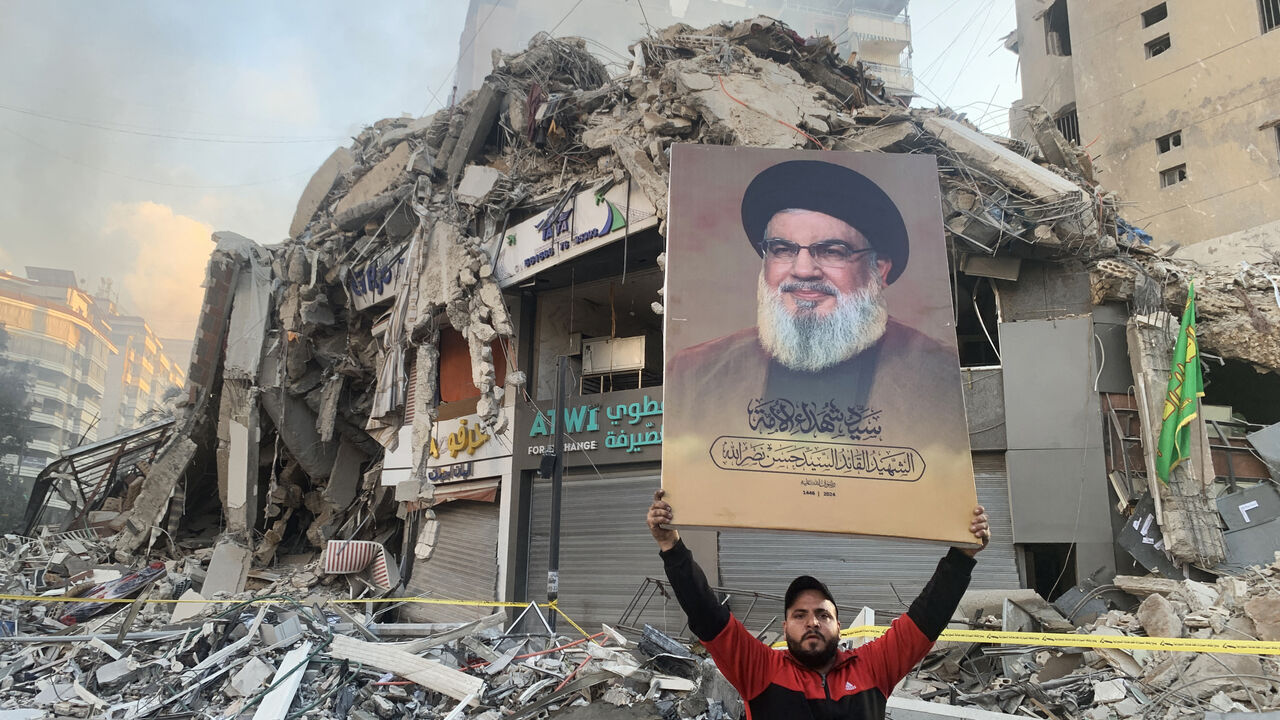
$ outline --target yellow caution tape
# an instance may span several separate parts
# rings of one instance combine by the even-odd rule
[[[949,630],[942,631],[938,642],[965,642],[1060,647],[1103,648],[1126,650],[1141,650],[1258,655],[1280,655],[1280,642],[1212,639],[1148,637],[1135,636],[969,630]],[[883,626],[861,626],[841,631],[841,636],[874,638],[882,635],[890,628]],[[785,647],[785,641],[778,641],[772,647]]]
[[[938,641],[1040,646],[1093,648],[1259,655],[1280,655],[1280,642],[1213,639],[1146,637],[1139,636],[1015,632],[980,630],[949,630],[942,631]],[[414,597],[356,599],[336,598],[326,601],[337,604],[392,603],[505,608],[525,608],[531,603],[495,601],[477,601]],[[81,597],[33,596],[0,594],[0,601],[55,603],[110,603],[131,604],[139,600],[131,598],[102,599]],[[168,604],[198,603],[203,604],[280,604],[274,597],[245,601],[225,600],[143,599],[143,603]],[[861,626],[841,631],[841,637],[856,637],[873,638],[883,635],[889,628],[885,626]],[[591,635],[574,621],[554,602],[534,603],[538,608],[551,608],[586,638]],[[785,647],[785,640],[772,644],[776,648]]]

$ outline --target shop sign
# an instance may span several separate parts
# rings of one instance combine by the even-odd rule
[[[511,453],[511,430],[497,436],[482,426],[478,414],[473,414],[462,417],[437,421],[433,426],[426,450],[425,462],[428,468],[439,469],[493,459],[508,457]],[[502,411],[510,421],[512,410],[505,407]]]
[[[358,310],[363,310],[381,302],[395,297],[406,276],[408,261],[407,245],[390,249],[371,261],[362,265],[353,265],[348,268],[347,287],[354,307]]]
[[[562,207],[553,206],[540,214],[510,229],[495,242],[498,259],[494,274],[501,287],[505,288],[520,282],[545,269],[618,240],[629,232],[633,233],[657,225],[656,211],[642,192],[631,183],[622,182],[602,190],[590,190],[580,193]]]
[[[565,442],[566,466],[580,466],[659,461],[663,439],[663,403],[661,386],[570,398],[561,415],[567,437]],[[550,401],[536,403],[521,402],[517,405],[513,457],[513,466],[520,470],[540,467],[543,456],[553,453],[556,424]]]

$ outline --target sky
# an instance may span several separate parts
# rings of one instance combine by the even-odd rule
[[[144,316],[160,337],[191,339],[203,292],[201,286],[215,230],[231,230],[268,245],[285,240],[299,195],[313,172],[334,149],[380,118],[435,112],[448,98],[467,4],[461,0],[370,0],[357,4],[329,0],[223,1],[215,3],[178,3],[167,0],[116,0],[111,3],[63,0],[0,0],[0,130],[0,268],[22,276],[26,265],[75,270],[83,288],[95,292],[107,281],[123,311]],[[949,105],[986,130],[1005,133],[1008,105],[1020,95],[1016,58],[999,40],[1014,28],[1013,0],[911,0],[910,7],[919,106]]]

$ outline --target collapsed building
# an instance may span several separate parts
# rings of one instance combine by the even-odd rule
[[[558,426],[568,434],[559,537],[558,606],[574,623],[687,636],[640,514],[659,483],[660,443],[609,443],[617,434],[661,432],[663,259],[669,147],[678,142],[936,155],[977,494],[992,518],[993,540],[974,573],[974,589],[1006,598],[1022,593],[1058,601],[1023,627],[1001,602],[971,606],[974,622],[1014,629],[1102,626],[1157,634],[1129,616],[1131,594],[1174,596],[1194,591],[1165,586],[1122,595],[1115,577],[1153,573],[1171,581],[1223,579],[1231,602],[1219,617],[1204,592],[1174,601],[1208,616],[1177,631],[1220,633],[1269,582],[1241,590],[1231,578],[1271,575],[1280,539],[1280,381],[1280,256],[1265,254],[1242,267],[1214,267],[1172,255],[1124,220],[1124,203],[1095,179],[1087,153],[1065,141],[1046,113],[1031,113],[1035,145],[984,135],[952,112],[903,108],[863,66],[841,63],[827,40],[803,38],[762,17],[732,26],[672,27],[635,45],[629,73],[612,78],[579,40],[539,35],[524,52],[501,56],[482,88],[430,117],[379,120],[326,160],[300,197],[287,242],[265,246],[231,232],[216,232],[183,405],[172,422],[99,444],[83,471],[67,456],[42,473],[28,508],[28,535],[87,532],[115,562],[136,565],[166,552],[202,581],[170,584],[165,591],[198,603],[265,590],[329,593],[349,599],[400,598],[524,603],[547,601],[551,490],[542,473]],[[823,577],[837,596],[892,618],[932,574],[938,548],[882,539],[703,530],[684,533],[699,562],[750,627],[769,633],[787,578],[801,572]],[[1193,458],[1165,485],[1156,480],[1153,459],[1177,322],[1194,279],[1200,348],[1219,363],[1207,377],[1225,386],[1193,426]],[[951,649],[954,670],[917,694],[954,699],[958,683],[977,705],[1012,712],[1031,693],[977,688]],[[493,612],[483,605],[409,602],[396,608],[401,621],[419,624],[481,622]],[[10,575],[11,591],[39,594],[85,569],[62,558],[61,572]],[[1257,709],[1273,706],[1271,685],[1217,687]],[[1164,657],[1104,663],[1143,676]],[[1088,701],[1073,695],[1050,703],[1070,716]],[[1023,683],[1033,673],[997,662],[1006,677]],[[569,385],[567,404],[553,413],[557,380]],[[1184,667],[1160,669],[1166,690]],[[556,377],[560,356],[572,358],[568,378]]]

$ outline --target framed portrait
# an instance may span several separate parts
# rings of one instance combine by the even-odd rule
[[[665,303],[665,406],[662,478],[680,525],[860,534],[971,543],[968,527],[976,497],[962,390],[935,158],[928,155],[813,151],[678,144],[672,148]]]

